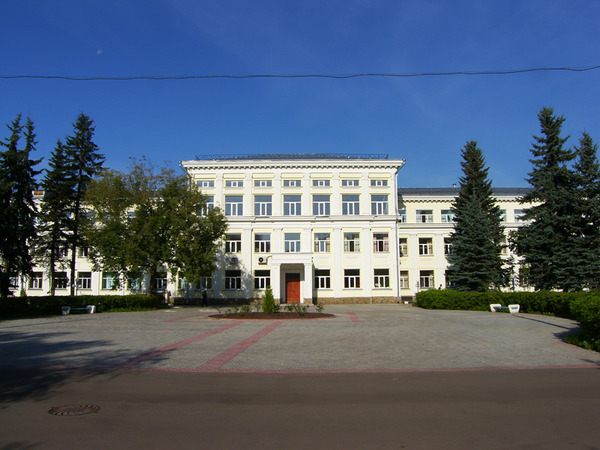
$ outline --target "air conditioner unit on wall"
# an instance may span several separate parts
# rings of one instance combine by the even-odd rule
[[[233,256],[234,257],[229,257],[227,260],[228,264],[233,265],[237,265],[239,261],[239,259],[237,257]]]
[[[258,259],[258,263],[261,264],[266,264],[267,262],[267,258],[265,257],[259,257]]]

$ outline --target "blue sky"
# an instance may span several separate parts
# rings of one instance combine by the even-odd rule
[[[39,155],[47,159],[57,140],[71,133],[76,116],[83,111],[95,120],[95,140],[107,157],[106,166],[125,170],[129,158],[145,155],[158,164],[168,160],[176,168],[178,161],[211,154],[310,153],[379,153],[407,160],[398,180],[401,186],[451,186],[460,176],[460,152],[467,140],[477,140],[490,168],[490,176],[496,186],[526,186],[532,136],[540,131],[536,115],[542,106],[553,106],[556,113],[565,116],[564,135],[571,135],[569,145],[576,145],[583,129],[600,143],[600,69],[584,72],[541,72],[505,75],[332,79],[297,78],[106,81],[0,79],[0,122],[7,124],[19,113],[30,116],[36,124]],[[456,1],[434,0],[310,0],[306,1],[262,0],[21,0],[0,2],[0,75],[125,76],[172,76],[195,75],[403,73],[504,70],[540,67],[584,67],[600,65],[599,0]]]

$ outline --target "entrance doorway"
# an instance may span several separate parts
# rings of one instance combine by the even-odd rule
[[[285,297],[286,303],[300,303],[300,273],[286,273],[285,278],[285,288],[286,295]]]

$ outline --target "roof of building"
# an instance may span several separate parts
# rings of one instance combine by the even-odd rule
[[[225,155],[196,155],[196,160],[338,160],[361,159],[389,159],[389,155],[385,154],[375,154],[371,153],[367,154],[345,154],[323,153],[296,153],[294,154],[269,154]]]

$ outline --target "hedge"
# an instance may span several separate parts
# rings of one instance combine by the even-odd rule
[[[496,303],[505,306],[512,304],[519,304],[521,312],[527,313],[552,314],[561,317],[577,320],[584,331],[600,337],[600,291],[591,291],[572,293],[555,292],[551,291],[521,292],[501,292],[497,291],[475,292],[463,292],[447,289],[445,290],[430,290],[419,292],[416,296],[416,301],[415,305],[427,309],[474,310],[489,310],[489,304]]]
[[[140,294],[122,296],[116,295],[105,295],[93,296],[89,295],[79,296],[50,296],[28,297],[9,297],[0,299],[0,317],[30,316],[57,315],[61,314],[61,306],[69,306],[75,308],[80,308],[90,305],[96,305],[96,312],[126,311],[147,310],[166,308],[164,297],[162,294],[145,295]]]

